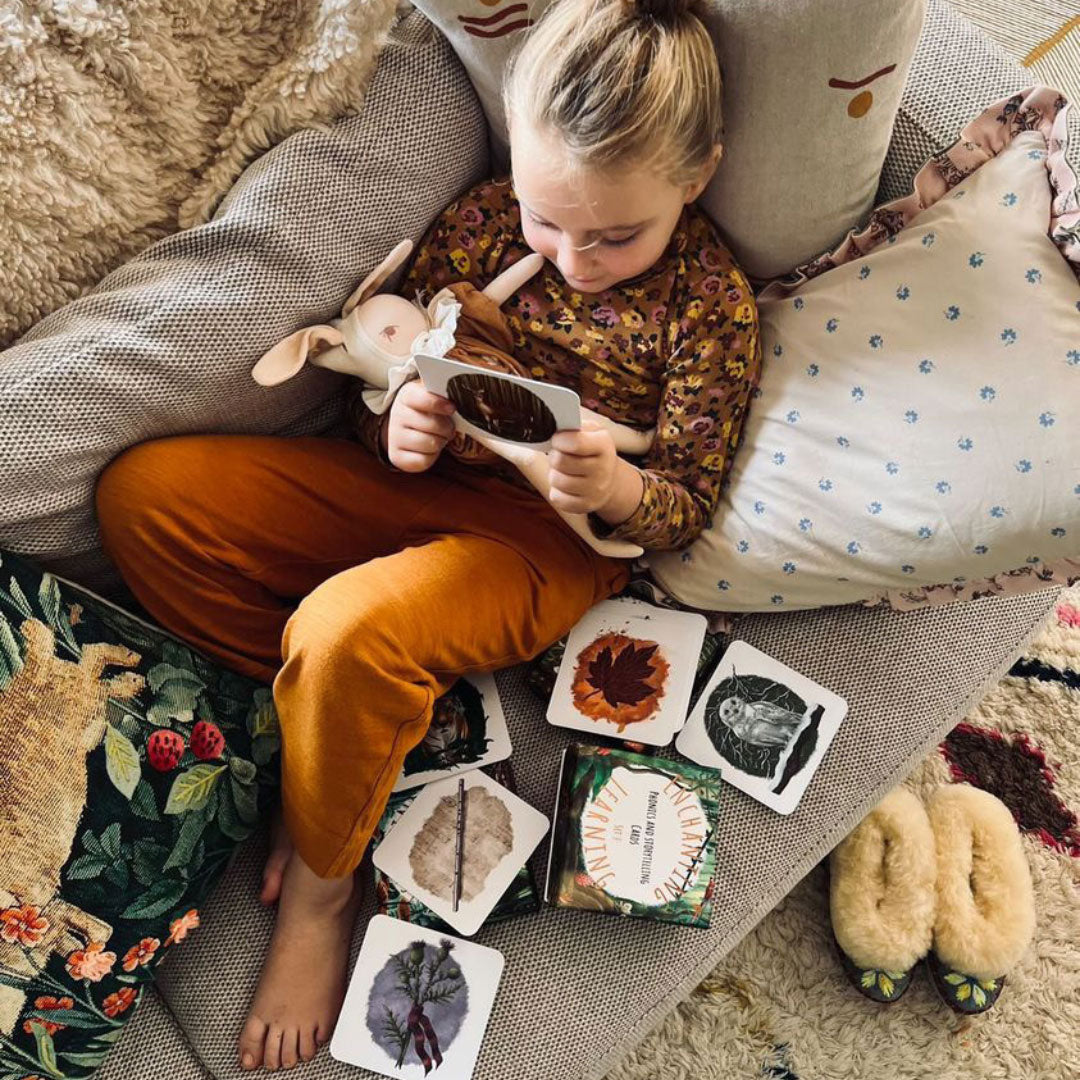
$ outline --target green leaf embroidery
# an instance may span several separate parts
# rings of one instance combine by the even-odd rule
[[[112,859],[118,858],[120,854],[121,827],[119,822],[112,822],[101,834],[100,841],[102,849],[106,856]]]
[[[61,1052],[59,1056],[66,1061],[76,1065],[84,1066],[92,1068],[96,1068],[100,1066],[109,1052],[107,1048],[104,1048],[97,1052]]]
[[[971,995],[971,985],[965,981],[956,989],[955,996],[957,1001],[966,1001]]]
[[[101,1019],[85,1010],[81,1012],[77,1010],[35,1010],[30,1019],[38,1018],[64,1024],[70,1028],[76,1028],[89,1030],[98,1028],[102,1023]]]
[[[862,973],[860,980],[861,986],[865,989],[869,989],[874,986],[876,977],[876,972],[872,970],[867,970]]]
[[[965,980],[964,976],[956,972],[948,972],[944,977],[945,981],[950,984],[956,986],[962,984]]]
[[[273,702],[272,690],[267,687],[260,687],[254,692],[252,706],[249,712],[247,722],[248,730],[253,738],[263,735],[277,735],[279,731],[279,724]]]
[[[61,605],[59,586],[55,578],[49,572],[42,575],[38,593],[38,597],[42,610],[53,627],[58,627]]]
[[[91,829],[85,829],[82,835],[82,844],[85,850],[90,853],[105,856],[105,854],[100,842]]]
[[[132,867],[136,878],[143,886],[148,886],[156,882],[161,876],[164,860],[169,856],[169,848],[148,839],[142,839],[135,842],[133,854]]]
[[[62,638],[75,655],[79,655],[81,651],[73,635],[70,623],[62,612],[62,602],[59,585],[54,577],[47,573],[42,576],[39,588],[38,597],[41,607],[54,631]]]
[[[251,832],[251,828],[241,822],[233,795],[224,793],[220,800],[218,813],[216,819],[217,826],[224,835],[233,841],[241,842],[247,839]]]
[[[199,685],[175,679],[169,679],[156,692],[155,699],[147,711],[147,720],[158,726],[166,726],[173,719],[189,724],[193,719],[199,693]]]
[[[141,778],[141,764],[138,751],[129,739],[112,726],[107,726],[105,736],[106,770],[111,783],[130,801]]]
[[[972,986],[971,995],[976,1006],[981,1007],[985,1005],[987,998],[986,993],[977,983]]]
[[[176,906],[187,890],[187,886],[185,882],[167,878],[160,878],[144,893],[133,901],[121,914],[122,919],[147,919],[154,918],[163,914]]]
[[[988,992],[994,992],[997,988],[997,983],[996,979],[981,979],[977,981],[983,989]]]
[[[65,1075],[59,1070],[54,1043],[52,1038],[45,1029],[43,1025],[37,1024],[31,1020],[31,1026],[36,1044],[39,1062],[54,1077],[61,1078]]]
[[[877,981],[881,991],[885,997],[891,997],[894,992],[895,986],[893,982],[885,972],[878,973]]]
[[[257,768],[255,764],[240,757],[232,757],[229,761],[229,767],[234,777],[242,783],[249,784],[254,781],[257,775]]]
[[[262,735],[254,737],[252,744],[252,758],[258,766],[265,767],[280,749],[280,737],[276,734],[272,736]]]
[[[12,577],[9,585],[9,591],[12,601],[23,616],[27,619],[31,619],[36,617],[26,598],[24,593],[15,577]]]
[[[166,663],[185,674],[192,673],[190,677],[197,678],[193,673],[195,665],[194,656],[188,648],[180,643],[171,639],[166,639],[162,645],[162,655]]]
[[[907,973],[905,972],[899,972],[889,971],[887,973],[892,980],[898,982],[904,979]]]
[[[146,820],[159,821],[160,815],[157,809],[153,788],[144,780],[140,780],[130,800],[131,808],[136,815]]]
[[[204,814],[198,813],[191,813],[184,817],[175,845],[161,869],[166,870],[176,867],[184,867],[191,863],[194,850],[207,824],[207,820]]]
[[[199,809],[206,804],[227,766],[223,765],[217,766],[203,763],[195,766],[178,776],[172,785],[164,812],[167,815],[176,814]]]
[[[0,616],[0,691],[4,688],[22,668],[23,664],[18,644],[6,619]]]
[[[74,860],[67,869],[65,876],[70,880],[84,880],[93,879],[99,876],[109,864],[109,860],[101,856],[93,854],[85,854]]]
[[[122,858],[119,858],[110,863],[103,875],[103,880],[110,885],[115,893],[125,893],[128,887],[130,878],[129,862]]]
[[[258,800],[257,789],[253,786],[241,784],[233,777],[230,784],[235,806],[241,820],[248,825],[255,825],[258,820]]]
[[[155,665],[147,672],[147,683],[155,694],[159,694],[168,683],[190,686],[195,697],[200,690],[205,689],[205,683],[189,669],[182,669],[172,664],[163,662]]]
[[[107,1046],[111,1046],[119,1040],[125,1029],[121,1027],[107,1030],[94,1036],[94,1041]]]

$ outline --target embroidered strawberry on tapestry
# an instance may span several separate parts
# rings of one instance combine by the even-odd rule
[[[587,718],[616,723],[620,734],[628,725],[646,720],[657,712],[666,687],[669,665],[656,642],[632,638],[620,633],[607,633],[597,638],[579,654],[573,679],[572,698],[575,707]]]

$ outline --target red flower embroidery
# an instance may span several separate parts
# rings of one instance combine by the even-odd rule
[[[57,1031],[64,1029],[66,1025],[45,1019],[37,1018],[32,1018],[24,1021],[23,1030],[28,1034],[33,1036],[35,1026],[41,1028],[50,1036],[54,1035]]]
[[[92,942],[83,950],[72,952],[66,962],[67,971],[74,978],[97,982],[110,973],[116,961],[116,953],[104,951],[104,942]]]
[[[10,908],[0,911],[0,940],[29,947],[33,947],[41,941],[49,927],[48,920],[40,916],[40,908],[25,904],[22,908]]]
[[[190,931],[200,926],[200,919],[196,909],[191,909],[182,916],[172,921],[170,925],[170,933],[165,943],[167,945],[184,940]]]
[[[136,990],[132,987],[125,987],[106,997],[103,1003],[103,1010],[106,1016],[112,1018],[128,1010],[134,1002],[137,996]]]
[[[148,964],[161,944],[158,938],[143,938],[139,944],[131,947],[125,955],[122,965],[125,971],[132,972],[139,966]]]
[[[35,1008],[41,1010],[56,1010],[71,1009],[75,1006],[72,998],[67,996],[58,999],[50,996],[40,996],[35,1001]]]

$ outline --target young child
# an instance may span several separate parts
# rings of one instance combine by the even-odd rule
[[[463,673],[501,669],[534,656],[567,632],[588,608],[626,585],[627,567],[592,551],[551,508],[591,514],[600,528],[654,550],[689,545],[713,514],[760,367],[753,295],[710,223],[693,205],[719,161],[721,82],[713,44],[686,0],[559,0],[530,32],[506,82],[514,179],[481,185],[446,211],[431,229],[402,288],[408,294],[465,279],[481,285],[532,248],[547,257],[546,269],[507,303],[517,355],[535,377],[572,387],[588,407],[625,423],[658,431],[641,468],[617,456],[608,432],[596,429],[556,433],[549,503],[493,467],[463,464],[442,452],[452,432],[450,403],[409,382],[384,416],[358,412],[359,441],[196,435],[143,444],[123,454],[103,475],[97,496],[104,543],[142,604],[164,625],[235,670],[271,681],[282,729],[283,825],[264,874],[263,901],[278,901],[276,930],[238,1050],[244,1068],[289,1066],[310,1059],[331,1034],[341,1002],[357,897],[353,876],[408,751],[426,735],[434,701]]]

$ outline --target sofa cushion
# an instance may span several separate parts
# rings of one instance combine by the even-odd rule
[[[1070,409],[1080,398],[1079,245],[1070,237],[1077,223],[1076,180],[1063,159],[1066,111],[1055,91],[1041,90],[1001,101],[965,129],[959,141],[920,172],[913,196],[875,211],[868,228],[813,264],[791,284],[773,285],[759,299],[766,368],[714,526],[684,553],[651,555],[650,567],[664,588],[690,606],[736,611],[810,607],[872,599],[884,591],[985,577],[1080,554],[1080,433]]]
[[[418,238],[438,212],[486,170],[485,127],[468,79],[445,41],[421,15],[413,14],[397,26],[383,52],[360,113],[322,129],[297,132],[247,169],[209,223],[165,238],[107,277],[96,289],[44,319],[0,358],[0,544],[47,561],[66,574],[101,588],[93,505],[93,485],[102,468],[125,447],[147,439],[188,432],[296,433],[324,428],[340,408],[341,377],[313,366],[275,389],[260,387],[249,376],[253,364],[268,348],[298,328],[333,316],[356,285],[402,237]]]
[[[857,18],[851,0],[707,0],[708,24],[715,38],[725,80],[725,156],[701,203],[719,225],[747,273],[761,279],[781,274],[836,241],[871,208],[908,66],[918,38],[926,0],[859,0]],[[529,4],[508,0],[417,0],[417,5],[444,31],[463,61],[484,105],[498,155],[505,157],[506,127],[500,96],[503,68],[528,26],[547,8],[548,0]]]
[[[279,739],[269,688],[219,669],[170,636],[96,597],[6,554],[0,557],[0,1075],[86,1076],[109,1052],[165,958],[199,926],[199,908],[233,852],[276,799]]]

